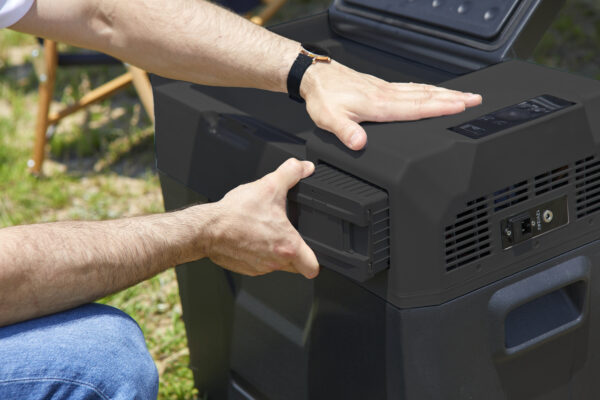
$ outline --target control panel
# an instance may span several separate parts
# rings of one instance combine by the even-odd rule
[[[357,6],[369,8],[385,13],[454,31],[458,30],[474,37],[489,39],[497,35],[516,8],[520,0],[431,0],[427,1],[405,0],[397,0],[393,2],[386,0],[345,0],[349,3]]]
[[[479,139],[501,131],[550,114],[574,105],[575,103],[549,95],[542,95],[492,113],[485,115],[456,127],[448,128],[451,130],[473,139]]]
[[[508,217],[501,221],[501,226],[502,248],[505,250],[520,243],[541,235],[565,225],[569,222],[567,197],[565,196],[560,198],[547,202],[515,215]]]

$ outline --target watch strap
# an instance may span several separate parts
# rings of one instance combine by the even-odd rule
[[[290,98],[300,103],[304,103],[304,99],[300,96],[300,86],[303,76],[308,68],[313,62],[313,58],[304,54],[299,53],[291,68],[287,78],[287,87],[288,93]]]

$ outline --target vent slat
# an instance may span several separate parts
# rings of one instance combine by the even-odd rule
[[[467,242],[463,243],[458,246],[448,249],[446,253],[447,258],[458,252],[466,251],[477,248],[483,243],[489,241],[489,235],[481,235]]]
[[[485,208],[485,205],[479,205],[479,206],[471,208],[469,208],[462,212],[457,215],[457,221],[459,221],[464,218],[467,218],[472,215]]]
[[[482,220],[474,224],[464,228],[462,230],[452,233],[446,233],[447,241],[458,241],[463,240],[463,238],[481,229],[489,227],[487,226],[488,220]]]
[[[599,192],[600,192],[600,182],[599,184],[593,185],[590,187],[583,187],[575,193],[578,199],[578,202],[580,198],[584,198],[589,197]]]
[[[376,230],[378,231],[373,231],[373,236],[375,236],[379,234],[384,233],[389,231],[389,229],[385,228],[384,229]]]
[[[494,211],[497,212],[507,208],[518,204],[528,199],[527,195],[508,201],[504,202],[494,207]]]
[[[476,237],[486,235],[490,228],[486,225],[484,225],[479,228],[481,229],[465,232],[460,236],[448,237],[446,241],[446,249],[450,249],[460,244],[465,241]]]
[[[578,180],[582,178],[582,177],[589,176],[596,174],[600,171],[600,165],[591,167],[588,167],[584,166],[577,168],[575,174],[575,178]]]
[[[578,181],[577,182],[576,186],[577,188],[581,188],[586,186],[591,185],[597,182],[600,182],[600,174],[597,175],[592,177],[586,177],[586,179],[582,179]]]
[[[569,184],[569,175],[566,173],[561,173],[560,177],[554,177],[548,180],[548,179],[543,182],[539,182],[535,184],[535,195],[539,195],[561,187],[565,186]]]
[[[386,237],[385,238],[374,241],[373,241],[372,245],[375,246],[379,245],[381,243],[385,242],[389,243],[389,239],[390,238]]]
[[[588,190],[585,191],[577,195],[577,204],[581,203],[598,196],[600,193],[600,185],[595,185],[593,189],[588,191]]]
[[[559,177],[555,177],[555,179],[546,180],[542,182],[536,182],[535,184],[535,188],[536,190],[545,188],[545,187],[549,186],[562,185],[568,183],[569,179],[569,176],[563,176]]]
[[[484,234],[489,231],[489,227],[486,221],[482,221],[480,226],[475,229],[468,231],[464,232],[460,235],[455,236],[447,235],[446,238],[446,246],[449,247],[453,246],[456,243],[458,243],[468,239],[471,237]]]
[[[590,169],[595,167],[600,166],[600,161],[591,162],[596,158],[595,156],[591,156],[589,159],[583,160],[576,162],[577,169],[578,171],[582,169]]]
[[[373,254],[375,254],[383,252],[390,249],[390,247],[388,246],[386,247],[384,247],[380,249],[376,249],[378,250],[373,251]]]
[[[517,197],[525,193],[527,193],[528,189],[527,187],[523,187],[519,188],[516,188],[516,189],[504,192],[495,192],[497,193],[493,199],[493,203],[495,204],[499,204],[506,201],[510,201],[512,198]]]
[[[598,211],[600,211],[600,206],[592,208],[588,209],[587,209],[583,212],[577,214],[577,218],[581,218],[594,213]]]
[[[488,242],[487,246],[483,246],[478,253],[471,254],[467,254],[463,259],[458,259],[448,264],[446,270],[449,272],[457,268],[483,258],[491,254],[491,250],[486,250],[490,247]]]
[[[465,216],[461,218],[457,218],[453,226],[448,227],[452,229],[462,225],[466,222],[464,221],[469,221],[475,218],[475,219],[484,218],[487,216],[487,210],[482,211],[480,210],[475,210],[477,211],[474,216],[472,215]]]
[[[577,203],[577,211],[582,210],[588,207],[594,206],[600,202],[600,198],[599,196],[595,196],[590,198],[584,201],[578,202]]]

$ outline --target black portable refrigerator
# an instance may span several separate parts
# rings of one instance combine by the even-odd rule
[[[356,69],[393,81],[425,82],[484,95],[484,104],[461,114],[423,121],[364,125],[370,138],[366,149],[357,153],[346,149],[335,137],[314,127],[302,105],[288,100],[286,95],[247,89],[215,88],[154,78],[157,162],[167,211],[200,202],[218,201],[229,189],[263,176],[291,156],[316,162],[316,172],[289,192],[288,216],[315,252],[323,268],[315,281],[282,272],[251,278],[228,272],[205,259],[176,268],[195,384],[211,399],[596,399],[600,390],[598,307],[600,285],[596,263],[600,263],[600,82],[509,58],[526,57],[560,7],[561,1],[396,1],[336,0],[328,12],[277,26],[272,30],[300,41],[314,43],[329,50],[333,58]]]

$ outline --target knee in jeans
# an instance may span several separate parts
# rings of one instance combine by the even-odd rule
[[[147,349],[144,337],[137,323],[125,313],[112,307],[95,304],[87,306],[92,308],[93,313],[86,325],[85,329],[90,330],[85,334],[91,339],[79,350],[89,357],[90,367],[94,374],[95,381],[94,385],[98,387],[112,399],[128,398],[155,399],[158,388],[158,374],[154,363]]]

